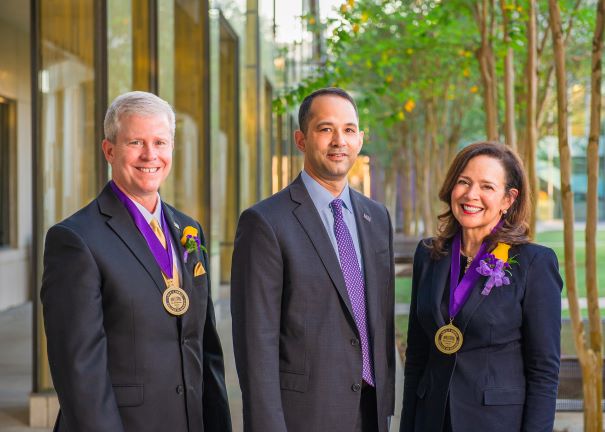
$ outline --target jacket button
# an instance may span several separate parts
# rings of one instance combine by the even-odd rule
[[[352,338],[350,341],[350,342],[353,347],[355,347],[359,346],[359,340],[356,338]]]
[[[361,390],[361,384],[357,383],[356,383],[352,385],[351,388],[353,392],[357,392]]]
[[[176,388],[176,393],[180,395],[181,394],[183,394],[184,390],[184,389],[182,385],[178,385]]]

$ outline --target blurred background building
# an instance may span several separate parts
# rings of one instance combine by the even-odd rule
[[[275,93],[301,79],[320,59],[318,36],[306,31],[300,15],[318,12],[317,0],[278,1],[261,0],[1,0],[0,11],[0,311],[32,301],[33,356],[30,424],[49,427],[54,422],[57,406],[47,363],[45,338],[39,302],[44,236],[49,227],[92,201],[110,177],[109,168],[102,155],[103,117],[109,102],[119,94],[132,90],[150,91],[169,101],[176,111],[176,142],[172,172],[161,192],[163,199],[199,220],[205,229],[211,258],[213,286],[228,283],[235,228],[240,211],[284,187],[299,171],[302,163],[290,138],[297,125],[294,114],[275,115],[271,105]],[[65,272],[78,271],[66,263]]]

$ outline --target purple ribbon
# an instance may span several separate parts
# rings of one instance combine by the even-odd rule
[[[135,224],[145,239],[157,263],[162,271],[168,279],[172,279],[173,275],[173,262],[171,241],[165,218],[163,212],[161,212],[161,225],[166,241],[166,248],[164,248],[154,231],[136,206],[117,186],[113,181],[109,181],[110,186],[118,198],[123,204],[133,219]]]
[[[484,258],[485,252],[487,246],[485,240],[481,245],[478,252],[472,261],[470,266],[459,283],[460,267],[461,233],[460,230],[454,235],[452,246],[450,281],[450,290],[449,313],[451,319],[453,319],[468,299],[473,287],[477,281],[482,276],[476,269],[479,265],[480,261]],[[503,219],[493,229],[491,233],[497,231],[503,224]]]

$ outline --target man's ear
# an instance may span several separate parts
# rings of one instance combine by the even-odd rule
[[[112,164],[114,156],[114,149],[115,145],[105,138],[102,142],[102,150],[106,160],[109,164]]]
[[[304,133],[300,130],[296,130],[294,133],[294,139],[297,147],[300,151],[304,153],[305,151],[305,137]]]

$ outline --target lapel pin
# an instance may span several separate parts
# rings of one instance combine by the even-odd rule
[[[364,213],[363,215],[364,219],[365,219],[369,222],[371,222],[371,218],[368,214]]]
[[[180,229],[180,226],[175,222],[174,221],[174,226],[178,229]]]

